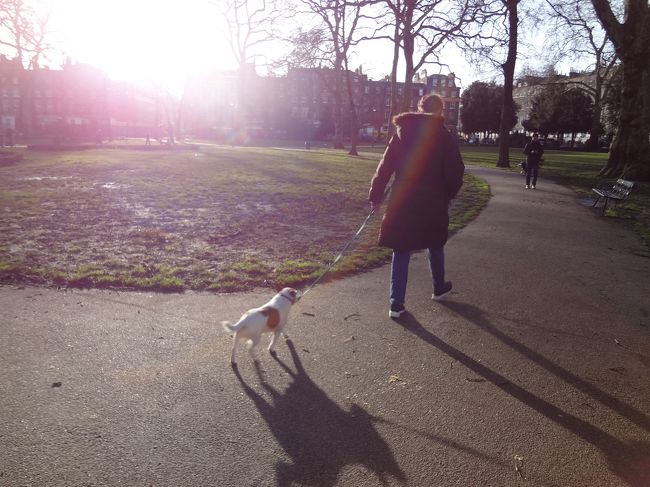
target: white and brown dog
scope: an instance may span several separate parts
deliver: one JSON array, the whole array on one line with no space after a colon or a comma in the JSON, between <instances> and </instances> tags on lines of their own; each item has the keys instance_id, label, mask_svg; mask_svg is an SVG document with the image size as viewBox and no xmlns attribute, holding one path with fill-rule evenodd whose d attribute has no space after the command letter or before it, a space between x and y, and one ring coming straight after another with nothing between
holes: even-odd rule
<instances>
[{"instance_id":1,"label":"white and brown dog","mask_svg":"<svg viewBox=\"0 0 650 487\"><path fill-rule=\"evenodd\" d=\"M236 367L236 348L239 340L249 340L249 351L252 355L254 347L259 344L262 334L272 332L273 336L268 349L271 354L275 354L275 345L278 337L282 332L287 323L291 306L298 300L298 293L295 289L287 287L283 289L268 302L261 307L248 310L237 323L233 324L225 321L221 323L226 331L234 332L234 337L231 355L231 364Z\"/></svg>"}]
</instances>

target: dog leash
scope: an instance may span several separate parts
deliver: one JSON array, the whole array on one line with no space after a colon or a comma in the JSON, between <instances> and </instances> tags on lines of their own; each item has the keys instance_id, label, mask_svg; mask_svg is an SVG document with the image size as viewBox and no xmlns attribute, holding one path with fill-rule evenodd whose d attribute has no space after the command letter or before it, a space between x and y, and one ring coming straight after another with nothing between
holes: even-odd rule
<instances>
[{"instance_id":1,"label":"dog leash","mask_svg":"<svg viewBox=\"0 0 650 487\"><path fill-rule=\"evenodd\" d=\"M309 285L306 288L296 299L296 303L315 287L318 282L327 274L342 257L349 247L356 239L362 232L368 223L375 212L374 210L371 210L357 231L353 236L346 244L338 254L335 258L317 278Z\"/></svg>"}]
</instances>

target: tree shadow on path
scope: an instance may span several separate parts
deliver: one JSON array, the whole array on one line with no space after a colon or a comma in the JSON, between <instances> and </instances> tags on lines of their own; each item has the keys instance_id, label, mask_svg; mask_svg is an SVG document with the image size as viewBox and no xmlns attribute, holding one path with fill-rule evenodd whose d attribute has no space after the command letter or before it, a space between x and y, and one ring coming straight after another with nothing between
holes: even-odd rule
<instances>
[{"instance_id":1,"label":"tree shadow on path","mask_svg":"<svg viewBox=\"0 0 650 487\"><path fill-rule=\"evenodd\" d=\"M407 311L397 323L421 339L462 364L509 395L586 441L600 449L605 456L612 472L633 487L650 487L650 444L643 442L626 443L595 426L563 410L517 385L499 373L487 367L458 349L437 337L428 330ZM483 317L481 323L485 326L487 320Z\"/></svg>"},{"instance_id":2,"label":"tree shadow on path","mask_svg":"<svg viewBox=\"0 0 650 487\"><path fill-rule=\"evenodd\" d=\"M295 372L279 358L274 358L293 380L285 391L278 391L265 382L258 368L258 377L262 386L270 394L270 401L249 386L235 367L235 373L245 393L254 403L280 445L291 458L292 463L278 462L276 466L276 486L309 485L327 487L335 485L342 469L347 465L360 464L376 475L381 485L388 485L388 478L392 477L404 484L406 477L396 461L390 448L376 430L373 423L379 420L354 403L349 412L344 410L327 396L309 377L302 365L292 342L287 342L296 370Z\"/></svg>"},{"instance_id":3,"label":"tree shadow on path","mask_svg":"<svg viewBox=\"0 0 650 487\"><path fill-rule=\"evenodd\" d=\"M534 350L515 340L492 324L480 309L468 304L448 301L441 303L450 310L461 316L467 321L490 334L511 348L571 385L577 389L593 398L643 429L650 432L650 418L642 412L609 394L555 363Z\"/></svg>"}]
</instances>

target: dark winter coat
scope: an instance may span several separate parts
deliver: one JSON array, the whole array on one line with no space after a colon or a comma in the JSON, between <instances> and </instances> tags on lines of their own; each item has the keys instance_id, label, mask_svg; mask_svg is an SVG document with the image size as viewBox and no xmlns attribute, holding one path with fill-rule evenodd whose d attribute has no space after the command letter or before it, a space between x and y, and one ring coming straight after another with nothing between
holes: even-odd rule
<instances>
[{"instance_id":1,"label":"dark winter coat","mask_svg":"<svg viewBox=\"0 0 650 487\"><path fill-rule=\"evenodd\" d=\"M534 165L539 165L540 161L542 158L544 152L542 144L537 140L532 140L531 142L527 143L523 150L523 154L527 156L527 163L529 166Z\"/></svg>"},{"instance_id":2,"label":"dark winter coat","mask_svg":"<svg viewBox=\"0 0 650 487\"><path fill-rule=\"evenodd\" d=\"M446 243L448 236L448 207L451 199L455 197L462 185L464 166L456 140L444 127L443 118L424 113L405 113L395 117L397 133L390 141L372 179L369 200L375 203L380 203L389 180L394 173L395 179L380 230L379 245L402 251L418 250L433 247L441 247Z\"/></svg>"}]
</instances>

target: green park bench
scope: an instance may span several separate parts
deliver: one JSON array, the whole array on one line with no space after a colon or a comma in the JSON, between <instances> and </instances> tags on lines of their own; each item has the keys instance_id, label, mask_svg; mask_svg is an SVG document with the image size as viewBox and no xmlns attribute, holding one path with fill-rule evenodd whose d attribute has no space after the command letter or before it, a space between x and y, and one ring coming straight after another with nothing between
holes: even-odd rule
<instances>
[{"instance_id":1,"label":"green park bench","mask_svg":"<svg viewBox=\"0 0 650 487\"><path fill-rule=\"evenodd\" d=\"M596 193L598 196L592 207L596 207L601 200L605 200L601 210L601 215L604 215L609 201L613 201L617 203L626 200L634 187L634 183L624 179L618 179L614 185L610 188L592 188L592 191Z\"/></svg>"}]
</instances>

